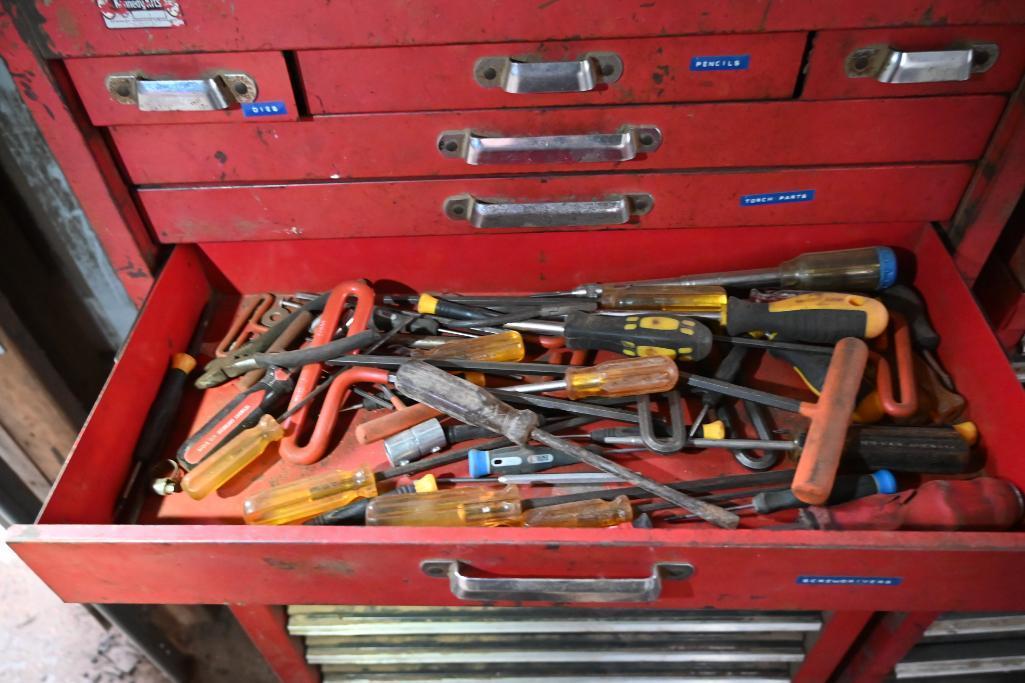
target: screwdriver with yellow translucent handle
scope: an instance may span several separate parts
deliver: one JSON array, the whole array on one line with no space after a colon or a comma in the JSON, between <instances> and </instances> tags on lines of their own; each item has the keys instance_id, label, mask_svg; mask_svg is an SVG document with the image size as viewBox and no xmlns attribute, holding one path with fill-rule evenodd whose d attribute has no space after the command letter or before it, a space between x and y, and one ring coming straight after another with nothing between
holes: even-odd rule
<instances>
[{"instance_id":1,"label":"screwdriver with yellow translucent handle","mask_svg":"<svg viewBox=\"0 0 1025 683\"><path fill-rule=\"evenodd\" d=\"M305 520L323 513L349 504L358 498L374 498L377 494L376 478L372 470L365 465L354 471L336 470L321 473L262 491L246 499L243 505L243 517L247 524L285 524Z\"/></svg>"},{"instance_id":2,"label":"screwdriver with yellow translucent handle","mask_svg":"<svg viewBox=\"0 0 1025 683\"><path fill-rule=\"evenodd\" d=\"M563 379L547 382L531 383L509 387L503 387L503 391L522 393L540 393L565 390L568 397L574 400L589 397L617 397L666 392L672 390L679 380L679 370L674 361L666 356L651 356L642 358L612 360L590 367L572 367L567 370Z\"/></svg>"},{"instance_id":3,"label":"screwdriver with yellow translucent handle","mask_svg":"<svg viewBox=\"0 0 1025 683\"><path fill-rule=\"evenodd\" d=\"M811 292L772 302L755 302L727 296L724 288L712 286L642 285L625 287L607 287L600 296L601 307L624 310L662 310L718 319L732 336L758 331L776 335L786 340L822 343L834 343L845 337L874 338L885 330L889 318L887 309L881 302L863 295L829 292Z\"/></svg>"},{"instance_id":4,"label":"screwdriver with yellow translucent handle","mask_svg":"<svg viewBox=\"0 0 1025 683\"><path fill-rule=\"evenodd\" d=\"M522 524L526 527L598 528L616 526L633 520L633 509L627 496L621 495L610 501L595 499L570 502L551 506L528 509L524 512Z\"/></svg>"},{"instance_id":5,"label":"screwdriver with yellow translucent handle","mask_svg":"<svg viewBox=\"0 0 1025 683\"><path fill-rule=\"evenodd\" d=\"M515 330L494 334L488 334L477 337L453 340L426 351L413 350L413 357L439 359L460 359L499 362L519 362L524 358L525 352L524 342L520 333Z\"/></svg>"}]
</instances>

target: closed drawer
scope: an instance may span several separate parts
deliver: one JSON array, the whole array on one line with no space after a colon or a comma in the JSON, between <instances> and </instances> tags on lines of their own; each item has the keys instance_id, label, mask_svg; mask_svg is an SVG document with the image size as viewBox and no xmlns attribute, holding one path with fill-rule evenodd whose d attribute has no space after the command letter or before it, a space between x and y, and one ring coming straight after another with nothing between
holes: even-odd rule
<instances>
[{"instance_id":1,"label":"closed drawer","mask_svg":"<svg viewBox=\"0 0 1025 683\"><path fill-rule=\"evenodd\" d=\"M137 124L161 124L264 120L296 120L297 113L290 79L283 55L278 52L229 53L137 56L125 57L69 59L65 63L75 88L94 126Z\"/></svg>"},{"instance_id":2,"label":"closed drawer","mask_svg":"<svg viewBox=\"0 0 1025 683\"><path fill-rule=\"evenodd\" d=\"M512 43L308 51L297 54L304 87L312 114L447 110L570 105L790 98L793 92L806 41L805 33L673 37L618 40Z\"/></svg>"},{"instance_id":3,"label":"closed drawer","mask_svg":"<svg viewBox=\"0 0 1025 683\"><path fill-rule=\"evenodd\" d=\"M219 314L230 315L236 292L324 290L346 279L366 277L384 290L444 288L485 291L565 288L579 282L768 266L805 251L888 243L916 262L913 284L923 293L943 340L938 353L970 405L969 417L979 425L987 472L1025 486L1025 462L1020 457L1020 416L1025 413L1025 397L932 227L920 223L604 232L585 235L562 233L228 243L178 247L165 267L36 525L12 527L6 541L64 600L91 602L458 605L448 580L420 567L426 559L453 562L467 576L650 579L657 565L688 563L694 572L663 575L651 602L639 605L682 609L893 610L1024 609L1025 595L1017 586L1025 565L1024 533L828 532L745 529L726 531L694 525L648 530L640 529L247 527L238 522L242 490L235 489L190 505L178 496L156 501L138 526L112 526L110 513L128 470L133 445L172 350L184 348L212 291L225 294ZM710 451L692 456L641 460L668 476L699 476L703 472L740 473L740 467L724 452ZM365 455L345 442L318 466L346 468ZM191 394L181 417L180 433L222 396L204 396L203 407ZM296 475L271 452L263 465L263 482ZM821 577L865 577L861 582L825 580ZM207 332L212 342L224 331L215 326Z\"/></svg>"},{"instance_id":4,"label":"closed drawer","mask_svg":"<svg viewBox=\"0 0 1025 683\"><path fill-rule=\"evenodd\" d=\"M1025 26L965 26L953 27L832 31L823 31L815 35L801 97L808 99L919 96L923 95L1010 92L1016 88L1025 68Z\"/></svg>"},{"instance_id":5,"label":"closed drawer","mask_svg":"<svg viewBox=\"0 0 1025 683\"><path fill-rule=\"evenodd\" d=\"M379 236L463 234L519 228L535 229L612 227L655 228L828 223L860 221L946 220L952 215L970 177L972 165L963 163L919 165L804 169L799 170L546 176L326 183L144 188L137 193L158 239L163 242L189 242ZM544 205L527 213L522 204ZM494 216L480 220L481 211L488 211ZM466 205L470 196L478 203L474 206Z\"/></svg>"},{"instance_id":6,"label":"closed drawer","mask_svg":"<svg viewBox=\"0 0 1025 683\"><path fill-rule=\"evenodd\" d=\"M132 182L141 185L202 182L245 182L403 177L457 176L529 172L791 166L975 160L980 156L1006 100L1000 96L808 102L745 103L511 110L334 116L302 121L248 125L220 124L148 127L116 126L110 131Z\"/></svg>"}]
</instances>

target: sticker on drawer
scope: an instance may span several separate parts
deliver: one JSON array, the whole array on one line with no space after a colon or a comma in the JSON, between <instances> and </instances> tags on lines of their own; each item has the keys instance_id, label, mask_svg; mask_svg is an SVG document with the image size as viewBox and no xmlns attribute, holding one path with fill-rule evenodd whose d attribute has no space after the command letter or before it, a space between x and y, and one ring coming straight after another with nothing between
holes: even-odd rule
<instances>
[{"instance_id":1,"label":"sticker on drawer","mask_svg":"<svg viewBox=\"0 0 1025 683\"><path fill-rule=\"evenodd\" d=\"M97 4L103 17L106 27L110 29L168 28L185 25L178 0L97 0Z\"/></svg>"},{"instance_id":2,"label":"sticker on drawer","mask_svg":"<svg viewBox=\"0 0 1025 683\"><path fill-rule=\"evenodd\" d=\"M796 580L796 584L805 585L852 586L897 586L901 584L903 579L899 577L846 576L798 576Z\"/></svg>"},{"instance_id":3,"label":"sticker on drawer","mask_svg":"<svg viewBox=\"0 0 1025 683\"><path fill-rule=\"evenodd\" d=\"M777 192L757 194L743 195L740 198L740 206L755 206L813 201L815 197L815 190L793 190L791 191Z\"/></svg>"},{"instance_id":4,"label":"sticker on drawer","mask_svg":"<svg viewBox=\"0 0 1025 683\"><path fill-rule=\"evenodd\" d=\"M281 101L267 101L263 102L243 103L242 110L245 118L256 117L277 116L287 114L287 108L285 102Z\"/></svg>"},{"instance_id":5,"label":"sticker on drawer","mask_svg":"<svg viewBox=\"0 0 1025 683\"><path fill-rule=\"evenodd\" d=\"M750 61L750 55L744 54L742 55L730 55L696 56L692 57L690 63L690 71L731 71L748 70Z\"/></svg>"}]
</instances>

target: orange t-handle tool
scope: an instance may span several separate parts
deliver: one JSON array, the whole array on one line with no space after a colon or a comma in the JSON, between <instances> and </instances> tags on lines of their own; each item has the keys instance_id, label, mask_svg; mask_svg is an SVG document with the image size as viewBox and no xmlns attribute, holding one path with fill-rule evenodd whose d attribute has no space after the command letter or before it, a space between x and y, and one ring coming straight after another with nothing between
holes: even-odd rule
<instances>
[{"instance_id":1,"label":"orange t-handle tool","mask_svg":"<svg viewBox=\"0 0 1025 683\"><path fill-rule=\"evenodd\" d=\"M876 382L879 399L885 412L892 417L904 418L913 415L918 409L918 397L912 345L911 332L906 319L901 313L891 311L890 319L893 330L893 351L897 368L900 397L899 401L895 398L893 384L892 372L889 360L881 354L877 356L877 369Z\"/></svg>"},{"instance_id":2,"label":"orange t-handle tool","mask_svg":"<svg viewBox=\"0 0 1025 683\"><path fill-rule=\"evenodd\" d=\"M280 443L279 452L282 458L294 464L310 464L319 460L326 453L329 439L341 407L347 396L351 385L360 382L387 383L388 373L374 368L354 368L341 373L328 389L311 435L304 445L299 445L306 427L310 406L304 406L289 418L286 435ZM309 348L326 344L332 340L338 327L347 301L351 296L357 300L346 336L351 336L366 329L372 313L374 304L374 292L367 284L357 281L345 281L333 288L322 314L320 324L314 332ZM322 362L305 365L301 371L290 401L290 408L305 398L313 389L324 368Z\"/></svg>"},{"instance_id":3,"label":"orange t-handle tool","mask_svg":"<svg viewBox=\"0 0 1025 683\"><path fill-rule=\"evenodd\" d=\"M367 444L387 438L406 430L430 419L441 415L444 413L424 404L413 404L360 424L354 429L356 440L362 444Z\"/></svg>"},{"instance_id":4,"label":"orange t-handle tool","mask_svg":"<svg viewBox=\"0 0 1025 683\"><path fill-rule=\"evenodd\" d=\"M847 431L857 399L857 395L868 358L868 347L859 339L848 337L841 340L836 344L819 398L816 403L801 402L799 412L811 420L800 458L790 488L796 498L811 505L822 505L829 498L845 443Z\"/></svg>"}]
</instances>

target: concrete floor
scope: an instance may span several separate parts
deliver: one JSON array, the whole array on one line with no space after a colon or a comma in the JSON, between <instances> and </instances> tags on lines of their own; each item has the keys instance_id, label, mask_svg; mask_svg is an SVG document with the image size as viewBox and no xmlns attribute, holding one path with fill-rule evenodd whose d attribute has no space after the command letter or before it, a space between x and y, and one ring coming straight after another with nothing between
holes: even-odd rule
<instances>
[{"instance_id":1,"label":"concrete floor","mask_svg":"<svg viewBox=\"0 0 1025 683\"><path fill-rule=\"evenodd\" d=\"M117 628L106 629L81 605L63 603L15 554L5 543L0 544L0 681L18 683L157 683L167 680ZM195 659L191 682L202 683L243 680L254 683L275 680L264 662L226 609L213 607L176 608L175 642Z\"/></svg>"}]
</instances>

